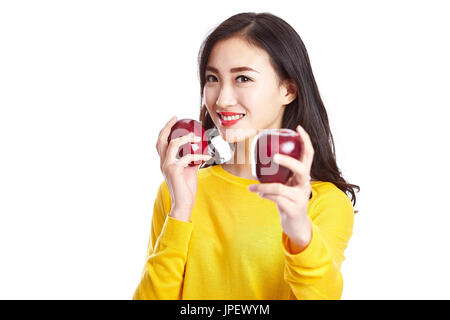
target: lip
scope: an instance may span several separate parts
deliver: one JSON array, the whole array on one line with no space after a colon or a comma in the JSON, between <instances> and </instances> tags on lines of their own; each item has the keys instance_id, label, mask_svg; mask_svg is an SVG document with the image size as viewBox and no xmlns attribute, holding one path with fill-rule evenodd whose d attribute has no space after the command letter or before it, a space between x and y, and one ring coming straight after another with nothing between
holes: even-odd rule
<instances>
[{"instance_id":1,"label":"lip","mask_svg":"<svg viewBox=\"0 0 450 320\"><path fill-rule=\"evenodd\" d=\"M217 112L217 113L222 115L225 116L230 116L237 115L246 114L244 113L227 112Z\"/></svg>"},{"instance_id":2,"label":"lip","mask_svg":"<svg viewBox=\"0 0 450 320\"><path fill-rule=\"evenodd\" d=\"M230 116L244 114L244 117L239 118L241 119L232 120L226 121L228 120L221 119L223 118L219 116L219 120L222 126L231 126L235 124L239 121L245 118L246 114L245 113L241 113L223 112L217 112L220 114L226 116Z\"/></svg>"}]
</instances>

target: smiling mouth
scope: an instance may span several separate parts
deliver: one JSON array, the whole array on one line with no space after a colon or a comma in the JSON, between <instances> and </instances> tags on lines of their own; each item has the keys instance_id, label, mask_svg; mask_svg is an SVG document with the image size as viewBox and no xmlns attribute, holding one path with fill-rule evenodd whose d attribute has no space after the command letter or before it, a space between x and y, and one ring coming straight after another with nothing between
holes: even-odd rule
<instances>
[{"instance_id":1,"label":"smiling mouth","mask_svg":"<svg viewBox=\"0 0 450 320\"><path fill-rule=\"evenodd\" d=\"M234 121L242 119L247 114L239 114L231 116L224 116L223 114L219 113L218 112L219 117L221 120L229 122L230 121Z\"/></svg>"}]
</instances>

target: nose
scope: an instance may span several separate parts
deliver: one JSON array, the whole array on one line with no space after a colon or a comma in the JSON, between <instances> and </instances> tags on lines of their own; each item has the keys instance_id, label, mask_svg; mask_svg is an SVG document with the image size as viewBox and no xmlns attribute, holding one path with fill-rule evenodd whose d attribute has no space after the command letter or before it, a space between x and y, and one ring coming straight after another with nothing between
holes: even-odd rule
<instances>
[{"instance_id":1,"label":"nose","mask_svg":"<svg viewBox=\"0 0 450 320\"><path fill-rule=\"evenodd\" d=\"M236 104L236 100L234 96L233 90L227 86L223 86L221 89L219 96L216 102L216 105L220 107L223 107L232 106Z\"/></svg>"}]
</instances>

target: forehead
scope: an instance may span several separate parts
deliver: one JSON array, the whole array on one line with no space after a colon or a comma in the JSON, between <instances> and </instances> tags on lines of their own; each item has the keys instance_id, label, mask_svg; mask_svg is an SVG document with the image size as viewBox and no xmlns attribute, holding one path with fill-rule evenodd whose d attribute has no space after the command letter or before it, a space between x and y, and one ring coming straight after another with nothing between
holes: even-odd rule
<instances>
[{"instance_id":1,"label":"forehead","mask_svg":"<svg viewBox=\"0 0 450 320\"><path fill-rule=\"evenodd\" d=\"M246 41L240 38L235 37L228 39L219 41L214 46L210 54L207 65L216 67L222 72L228 71L230 68L243 66L247 66L260 71L270 66L269 56L266 51L260 48L251 45Z\"/></svg>"}]
</instances>

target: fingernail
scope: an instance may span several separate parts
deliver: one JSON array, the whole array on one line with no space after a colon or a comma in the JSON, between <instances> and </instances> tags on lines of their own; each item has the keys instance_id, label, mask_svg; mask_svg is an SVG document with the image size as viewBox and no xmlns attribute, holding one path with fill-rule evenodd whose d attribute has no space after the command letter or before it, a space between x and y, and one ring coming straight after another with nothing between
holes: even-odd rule
<instances>
[{"instance_id":1,"label":"fingernail","mask_svg":"<svg viewBox=\"0 0 450 320\"><path fill-rule=\"evenodd\" d=\"M273 157L273 161L278 162L279 162L279 158L280 159L278 154L275 154Z\"/></svg>"},{"instance_id":2,"label":"fingernail","mask_svg":"<svg viewBox=\"0 0 450 320\"><path fill-rule=\"evenodd\" d=\"M255 186L254 185L250 185L248 188L249 191L255 191Z\"/></svg>"}]
</instances>

